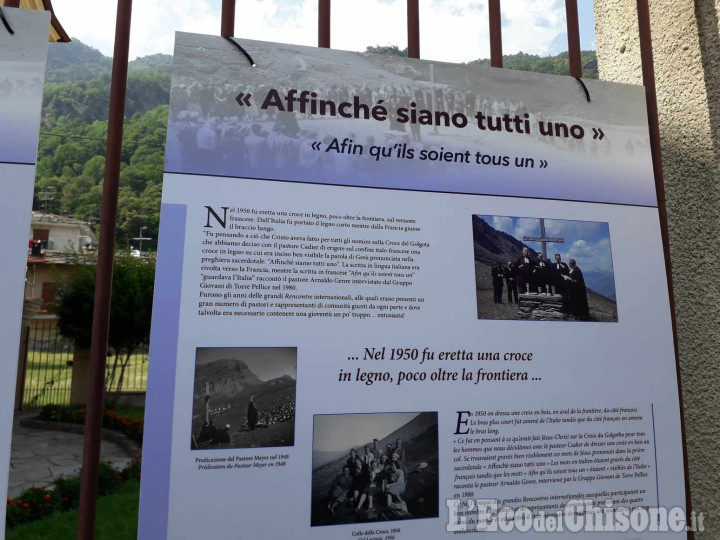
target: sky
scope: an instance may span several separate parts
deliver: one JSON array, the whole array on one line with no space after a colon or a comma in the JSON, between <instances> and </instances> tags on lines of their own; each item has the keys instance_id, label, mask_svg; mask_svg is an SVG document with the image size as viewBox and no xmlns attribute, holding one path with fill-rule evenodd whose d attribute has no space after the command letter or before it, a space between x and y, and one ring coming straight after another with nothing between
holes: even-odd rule
<instances>
[{"instance_id":1,"label":"sky","mask_svg":"<svg viewBox=\"0 0 720 540\"><path fill-rule=\"evenodd\" d=\"M462 62L489 57L487 0L420 0L421 59ZM172 54L175 30L218 35L220 26L220 0L135 0L133 7L130 59L157 53ZM407 45L406 16L406 0L331 0L331 47L340 49L360 51L371 45L398 45L401 49ZM317 41L317 0L237 0L235 37L315 46ZM521 52L543 55L556 54L567 49L564 0L504 0L502 4L503 50L505 54ZM56 15L70 36L96 48L108 56L112 55L117 0L52 0ZM595 49L594 19L591 0L578 0L582 49Z\"/></svg>"},{"instance_id":2,"label":"sky","mask_svg":"<svg viewBox=\"0 0 720 540\"><path fill-rule=\"evenodd\" d=\"M221 359L235 359L243 361L250 370L262 381L267 381L285 375L296 378L296 348L228 348L214 347L212 348L198 348L197 355L197 365L203 365Z\"/></svg>"},{"instance_id":3,"label":"sky","mask_svg":"<svg viewBox=\"0 0 720 540\"><path fill-rule=\"evenodd\" d=\"M575 259L579 268L585 273L590 272L613 272L613 267L608 223L599 222L545 219L545 236L563 238L565 243L548 243L549 259L554 260L554 253L560 253L565 263L571 258ZM537 242L525 242L522 236L540 236L540 220L536 218L498 216L479 216L496 229L509 234L537 251L541 249L541 244Z\"/></svg>"},{"instance_id":4,"label":"sky","mask_svg":"<svg viewBox=\"0 0 720 540\"><path fill-rule=\"evenodd\" d=\"M314 415L314 430L313 451L337 451L344 450L371 442L374 438L382 439L409 422L421 413L375 413L371 414Z\"/></svg>"}]
</instances>

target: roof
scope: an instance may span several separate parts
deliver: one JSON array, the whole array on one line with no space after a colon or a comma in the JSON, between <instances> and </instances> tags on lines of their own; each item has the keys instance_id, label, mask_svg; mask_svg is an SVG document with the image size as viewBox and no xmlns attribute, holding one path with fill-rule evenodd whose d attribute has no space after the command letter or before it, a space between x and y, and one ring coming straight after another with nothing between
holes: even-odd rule
<instances>
[{"instance_id":1,"label":"roof","mask_svg":"<svg viewBox=\"0 0 720 540\"><path fill-rule=\"evenodd\" d=\"M81 234L90 238L91 244L96 245L98 244L97 237L88 224L84 221L66 216L36 211L32 211L31 218L31 228L34 227L46 225L48 228L54 225L58 225L61 227L76 227L80 229Z\"/></svg>"},{"instance_id":2,"label":"roof","mask_svg":"<svg viewBox=\"0 0 720 540\"><path fill-rule=\"evenodd\" d=\"M49 11L51 15L51 22L49 40L51 42L69 42L71 41L69 37L58 20L54 12L52 5L51 0L20 0L19 5L20 8L24 9ZM10 5L9 0L0 0L0 4L5 5ZM13 5L17 5L16 1Z\"/></svg>"},{"instance_id":3,"label":"roof","mask_svg":"<svg viewBox=\"0 0 720 540\"><path fill-rule=\"evenodd\" d=\"M40 223L63 224L83 226L87 226L87 223L81 220L66 216L36 211L32 211L31 223L33 224Z\"/></svg>"}]
</instances>

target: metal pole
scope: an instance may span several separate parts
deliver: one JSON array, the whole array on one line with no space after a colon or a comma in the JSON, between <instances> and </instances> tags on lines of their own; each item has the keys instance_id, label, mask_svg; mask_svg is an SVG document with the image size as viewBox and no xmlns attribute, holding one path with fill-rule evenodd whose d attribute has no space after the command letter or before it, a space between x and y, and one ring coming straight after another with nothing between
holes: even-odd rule
<instances>
[{"instance_id":1,"label":"metal pole","mask_svg":"<svg viewBox=\"0 0 720 540\"><path fill-rule=\"evenodd\" d=\"M681 384L678 341L672 271L669 248L669 240L667 214L663 172L657 99L656 90L649 4L648 0L637 0L637 8L643 83L645 88L651 152L658 203L658 209L666 271L676 366L676 375L680 391ZM686 516L691 514L691 496L689 486L689 473L682 394L679 392L679 403L685 475ZM694 532L688 532L688 539L694 538Z\"/></svg>"},{"instance_id":2,"label":"metal pole","mask_svg":"<svg viewBox=\"0 0 720 540\"><path fill-rule=\"evenodd\" d=\"M20 0L5 0L4 5L6 7L15 8L19 8L20 6Z\"/></svg>"},{"instance_id":3,"label":"metal pole","mask_svg":"<svg viewBox=\"0 0 720 540\"><path fill-rule=\"evenodd\" d=\"M582 69L581 52L579 28L577 0L565 0L566 8L566 18L568 42L568 47L570 75L574 77L582 77Z\"/></svg>"},{"instance_id":4,"label":"metal pole","mask_svg":"<svg viewBox=\"0 0 720 540\"><path fill-rule=\"evenodd\" d=\"M222 4L221 21L221 36L226 36L233 37L235 34L235 14L236 0L223 0Z\"/></svg>"},{"instance_id":5,"label":"metal pole","mask_svg":"<svg viewBox=\"0 0 720 540\"><path fill-rule=\"evenodd\" d=\"M326 48L330 48L331 4L331 0L319 0L318 9L318 47Z\"/></svg>"},{"instance_id":6,"label":"metal pole","mask_svg":"<svg viewBox=\"0 0 720 540\"><path fill-rule=\"evenodd\" d=\"M22 348L23 346L22 356L23 356L21 376L20 381L18 410L22 411L25 393L25 388L27 372L27 368L29 348L29 341L31 328L28 325L26 328Z\"/></svg>"},{"instance_id":7,"label":"metal pole","mask_svg":"<svg viewBox=\"0 0 720 540\"><path fill-rule=\"evenodd\" d=\"M92 540L94 536L100 445L104 400L104 380L109 328L114 251L118 198L128 61L132 0L118 0L107 137L100 234L91 339L89 374L89 390L87 403L77 536L77 540Z\"/></svg>"},{"instance_id":8,"label":"metal pole","mask_svg":"<svg viewBox=\"0 0 720 540\"><path fill-rule=\"evenodd\" d=\"M420 59L420 35L419 12L419 0L407 0L407 21L408 43L408 57Z\"/></svg>"},{"instance_id":9,"label":"metal pole","mask_svg":"<svg viewBox=\"0 0 720 540\"><path fill-rule=\"evenodd\" d=\"M491 64L492 67L503 68L502 42L501 13L500 0L489 0L489 18L490 40Z\"/></svg>"}]
</instances>

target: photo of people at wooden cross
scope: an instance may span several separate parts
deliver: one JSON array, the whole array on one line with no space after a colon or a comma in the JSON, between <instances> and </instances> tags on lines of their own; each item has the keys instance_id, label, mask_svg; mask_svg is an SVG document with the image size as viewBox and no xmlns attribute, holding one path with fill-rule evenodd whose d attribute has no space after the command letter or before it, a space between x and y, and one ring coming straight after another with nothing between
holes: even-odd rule
<instances>
[{"instance_id":1,"label":"photo of people at wooden cross","mask_svg":"<svg viewBox=\"0 0 720 540\"><path fill-rule=\"evenodd\" d=\"M389 413L314 415L311 526L318 526L428 518L435 518L439 516L438 473L438 421L436 412L408 413Z\"/></svg>"},{"instance_id":2,"label":"photo of people at wooden cross","mask_svg":"<svg viewBox=\"0 0 720 540\"><path fill-rule=\"evenodd\" d=\"M191 444L191 449L267 447L293 446L295 429L296 367L297 348L197 348L196 355Z\"/></svg>"},{"instance_id":3,"label":"photo of people at wooden cross","mask_svg":"<svg viewBox=\"0 0 720 540\"><path fill-rule=\"evenodd\" d=\"M604 322L618 322L615 284L608 222L596 222L527 217L472 215L478 319Z\"/></svg>"}]
</instances>

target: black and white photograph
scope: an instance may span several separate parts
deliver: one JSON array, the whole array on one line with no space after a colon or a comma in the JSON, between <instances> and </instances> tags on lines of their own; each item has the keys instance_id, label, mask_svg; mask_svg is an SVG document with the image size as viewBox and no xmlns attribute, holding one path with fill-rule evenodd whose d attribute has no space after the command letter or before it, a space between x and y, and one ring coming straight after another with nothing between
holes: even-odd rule
<instances>
[{"instance_id":1,"label":"black and white photograph","mask_svg":"<svg viewBox=\"0 0 720 540\"><path fill-rule=\"evenodd\" d=\"M178 32L170 104L165 168L168 173L177 173L330 183L384 187L391 178L394 186L438 191L438 178L442 177L442 191L543 197L584 200L599 198L613 202L620 192L627 194L627 180L636 170L636 157L649 152L645 131L634 126L642 124L644 94L627 86L591 88L596 99L612 100L613 108L604 108L601 117L578 98L576 80L514 70L508 74L480 66L459 65L356 52L334 50L331 57L316 48L242 40L243 47L259 62L253 69L235 47L221 38ZM552 181L528 183L515 166L503 166L502 156L515 156L520 135L525 153L571 163L568 169L554 171ZM388 112L382 120L346 118L321 103L354 103L368 109L380 103ZM492 128L477 128L477 113L488 119L517 118L526 126L518 133L498 133ZM421 154L441 150L485 156L472 166L431 158L417 159ZM580 140L563 132L571 125L600 125L607 136L601 141L592 141L590 132ZM371 149L397 145L412 151L415 159L374 158ZM316 106L288 108L267 105L294 92L306 95ZM653 200L643 187L634 191L643 203ZM551 174L537 162L533 164L536 174ZM468 120L465 128L456 127L451 118ZM587 181L575 182L574 171L582 171ZM428 120L411 122L408 110ZM349 152L336 147L345 140L353 150ZM621 163L625 177L619 178L615 171ZM604 180L597 185L590 181L599 176ZM483 182L477 182L476 174L483 174ZM588 158L597 164L588 168ZM548 90L536 92L538 85Z\"/></svg>"},{"instance_id":2,"label":"black and white photograph","mask_svg":"<svg viewBox=\"0 0 720 540\"><path fill-rule=\"evenodd\" d=\"M297 349L292 347L252 348L225 348L209 347L196 349L191 449L270 447L294 446L295 433L295 410Z\"/></svg>"},{"instance_id":3,"label":"black and white photograph","mask_svg":"<svg viewBox=\"0 0 720 540\"><path fill-rule=\"evenodd\" d=\"M437 412L389 412L315 415L313 436L311 526L319 526L429 518L437 518L439 512L438 477L438 423Z\"/></svg>"},{"instance_id":4,"label":"black and white photograph","mask_svg":"<svg viewBox=\"0 0 720 540\"><path fill-rule=\"evenodd\" d=\"M614 273L608 223L528 217L472 215L478 319L553 321L618 322L618 317Z\"/></svg>"}]
</instances>

